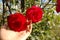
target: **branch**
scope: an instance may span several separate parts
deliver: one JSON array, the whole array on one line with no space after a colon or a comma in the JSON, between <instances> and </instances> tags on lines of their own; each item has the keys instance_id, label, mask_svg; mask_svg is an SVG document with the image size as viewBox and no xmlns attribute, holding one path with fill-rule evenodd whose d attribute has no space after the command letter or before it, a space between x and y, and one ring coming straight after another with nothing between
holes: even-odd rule
<instances>
[{"instance_id":1,"label":"branch","mask_svg":"<svg viewBox=\"0 0 60 40\"><path fill-rule=\"evenodd\" d=\"M25 2L24 0L21 0L21 6L22 12L24 12L25 4L24 6Z\"/></svg>"},{"instance_id":2,"label":"branch","mask_svg":"<svg viewBox=\"0 0 60 40\"><path fill-rule=\"evenodd\" d=\"M5 0L2 0L3 4L3 15L2 13L3 22L2 22L4 26L5 20L4 22L5 18L4 20L5 10L4 6Z\"/></svg>"},{"instance_id":3,"label":"branch","mask_svg":"<svg viewBox=\"0 0 60 40\"><path fill-rule=\"evenodd\" d=\"M44 6L42 9L43 9L48 5L51 0L49 0Z\"/></svg>"},{"instance_id":4,"label":"branch","mask_svg":"<svg viewBox=\"0 0 60 40\"><path fill-rule=\"evenodd\" d=\"M12 14L11 9L9 8L11 8L9 4L8 3L7 1L6 4L7 8L8 7L10 14Z\"/></svg>"},{"instance_id":5,"label":"branch","mask_svg":"<svg viewBox=\"0 0 60 40\"><path fill-rule=\"evenodd\" d=\"M11 1L6 1L6 6L8 7L10 14L12 14L11 10L10 7L11 9L10 2Z\"/></svg>"}]
</instances>

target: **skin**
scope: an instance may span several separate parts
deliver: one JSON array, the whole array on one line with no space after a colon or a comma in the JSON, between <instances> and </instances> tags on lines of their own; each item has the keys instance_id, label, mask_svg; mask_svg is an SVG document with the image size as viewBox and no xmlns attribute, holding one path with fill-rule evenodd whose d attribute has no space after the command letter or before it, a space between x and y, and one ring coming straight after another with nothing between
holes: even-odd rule
<instances>
[{"instance_id":1,"label":"skin","mask_svg":"<svg viewBox=\"0 0 60 40\"><path fill-rule=\"evenodd\" d=\"M17 32L10 30L6 29L7 27L7 25L6 24L2 26L1 31L0 29L1 37L0 36L1 40L26 40L27 38L30 34L32 30L32 24L31 22L28 26L27 24L27 29L23 31Z\"/></svg>"}]
</instances>

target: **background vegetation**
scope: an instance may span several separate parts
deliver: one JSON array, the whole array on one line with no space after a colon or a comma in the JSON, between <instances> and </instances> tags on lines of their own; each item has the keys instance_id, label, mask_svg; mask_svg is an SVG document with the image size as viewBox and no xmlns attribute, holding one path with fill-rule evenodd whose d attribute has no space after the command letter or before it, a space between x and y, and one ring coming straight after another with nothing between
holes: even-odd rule
<instances>
[{"instance_id":1,"label":"background vegetation","mask_svg":"<svg viewBox=\"0 0 60 40\"><path fill-rule=\"evenodd\" d=\"M17 11L24 13L22 14L27 14L25 13L27 8L31 7L32 5L36 5L41 7L43 10L44 14L41 22L35 23L33 25L33 29L31 35L26 39L29 40L60 40L60 13L57 13L56 10L56 0L24 0L25 3L23 4L21 4L21 1L17 0L10 0L11 2L10 1L11 6L10 9L12 13L16 12ZM6 4L4 8L5 8L5 14L4 14L5 21L6 23L6 19L9 14L8 8L6 6ZM4 16L2 15L3 13L1 11L0 18L0 27L2 24L3 20L2 16ZM25 5L22 10L21 5Z\"/></svg>"}]
</instances>

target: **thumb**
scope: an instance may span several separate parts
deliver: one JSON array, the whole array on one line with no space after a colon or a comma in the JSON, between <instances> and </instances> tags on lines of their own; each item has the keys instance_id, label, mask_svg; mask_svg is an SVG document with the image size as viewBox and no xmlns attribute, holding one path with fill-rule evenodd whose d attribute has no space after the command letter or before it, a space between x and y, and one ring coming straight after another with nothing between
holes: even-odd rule
<instances>
[{"instance_id":1,"label":"thumb","mask_svg":"<svg viewBox=\"0 0 60 40\"><path fill-rule=\"evenodd\" d=\"M32 22L33 21L29 20L29 25L27 25L27 29L26 32L30 32L31 34L32 28Z\"/></svg>"}]
</instances>

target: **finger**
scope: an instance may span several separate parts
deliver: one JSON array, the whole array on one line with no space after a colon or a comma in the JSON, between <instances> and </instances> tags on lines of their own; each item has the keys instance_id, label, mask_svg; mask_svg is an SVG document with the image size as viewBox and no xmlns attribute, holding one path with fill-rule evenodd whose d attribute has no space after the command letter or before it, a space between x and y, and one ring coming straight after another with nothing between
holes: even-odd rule
<instances>
[{"instance_id":1,"label":"finger","mask_svg":"<svg viewBox=\"0 0 60 40\"><path fill-rule=\"evenodd\" d=\"M27 30L25 31L30 32L32 31L32 22L33 21L29 20L30 24L28 25L27 26Z\"/></svg>"},{"instance_id":2,"label":"finger","mask_svg":"<svg viewBox=\"0 0 60 40\"><path fill-rule=\"evenodd\" d=\"M30 20L29 30L31 33L32 29L32 21Z\"/></svg>"},{"instance_id":3,"label":"finger","mask_svg":"<svg viewBox=\"0 0 60 40\"><path fill-rule=\"evenodd\" d=\"M0 27L2 28L7 28L7 23L5 23L5 24Z\"/></svg>"}]
</instances>

